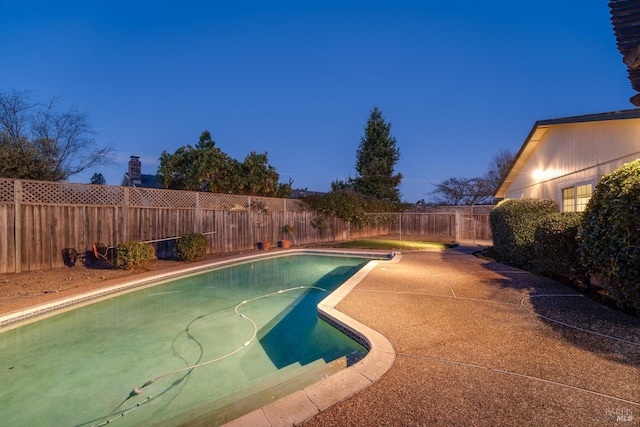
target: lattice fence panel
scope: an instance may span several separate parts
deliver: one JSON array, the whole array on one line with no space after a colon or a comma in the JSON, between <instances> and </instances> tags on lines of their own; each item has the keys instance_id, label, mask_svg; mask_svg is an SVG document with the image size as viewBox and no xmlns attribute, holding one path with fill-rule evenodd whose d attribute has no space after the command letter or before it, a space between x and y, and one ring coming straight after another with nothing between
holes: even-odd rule
<instances>
[{"instance_id":1,"label":"lattice fence panel","mask_svg":"<svg viewBox=\"0 0 640 427\"><path fill-rule=\"evenodd\" d=\"M267 197L263 197L251 196L252 209L256 208L259 210L264 210L268 211L279 212L284 210L284 206L283 199Z\"/></svg>"},{"instance_id":2,"label":"lattice fence panel","mask_svg":"<svg viewBox=\"0 0 640 427\"><path fill-rule=\"evenodd\" d=\"M50 182L32 181L22 181L22 203L27 204L38 204L79 205L105 205L122 204L124 201L124 189L120 187L92 185Z\"/></svg>"},{"instance_id":3,"label":"lattice fence panel","mask_svg":"<svg viewBox=\"0 0 640 427\"><path fill-rule=\"evenodd\" d=\"M249 206L248 202L249 198L245 196L227 194L211 193L199 193L199 207L205 209L232 211L247 211Z\"/></svg>"},{"instance_id":4,"label":"lattice fence panel","mask_svg":"<svg viewBox=\"0 0 640 427\"><path fill-rule=\"evenodd\" d=\"M0 202L7 203L14 203L14 190L13 181L4 179L0 179Z\"/></svg>"},{"instance_id":5,"label":"lattice fence panel","mask_svg":"<svg viewBox=\"0 0 640 427\"><path fill-rule=\"evenodd\" d=\"M134 187L130 187L129 200L129 204L132 206L157 207L172 207L195 208L196 204L196 192L169 190L150 189Z\"/></svg>"},{"instance_id":6,"label":"lattice fence panel","mask_svg":"<svg viewBox=\"0 0 640 427\"><path fill-rule=\"evenodd\" d=\"M287 199L286 202L286 209L287 211L296 212L303 212L308 211L306 210L304 205L300 200L294 199Z\"/></svg>"},{"instance_id":7,"label":"lattice fence panel","mask_svg":"<svg viewBox=\"0 0 640 427\"><path fill-rule=\"evenodd\" d=\"M432 210L426 212L429 213L449 213L453 214L457 213L466 214L489 214L494 207L494 205L461 205L459 206L437 206L432 208L428 207Z\"/></svg>"}]
</instances>

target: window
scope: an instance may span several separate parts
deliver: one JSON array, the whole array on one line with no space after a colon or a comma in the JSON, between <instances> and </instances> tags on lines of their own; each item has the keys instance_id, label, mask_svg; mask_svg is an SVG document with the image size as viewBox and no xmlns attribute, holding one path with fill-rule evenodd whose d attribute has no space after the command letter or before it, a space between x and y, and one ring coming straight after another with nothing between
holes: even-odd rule
<instances>
[{"instance_id":1,"label":"window","mask_svg":"<svg viewBox=\"0 0 640 427\"><path fill-rule=\"evenodd\" d=\"M562 190L562 212L575 212L575 187L569 187L571 188L566 188Z\"/></svg>"},{"instance_id":2,"label":"window","mask_svg":"<svg viewBox=\"0 0 640 427\"><path fill-rule=\"evenodd\" d=\"M580 212L584 211L589 200L592 194L592 184L584 184L573 187L570 187L562 189L562 212Z\"/></svg>"},{"instance_id":3,"label":"window","mask_svg":"<svg viewBox=\"0 0 640 427\"><path fill-rule=\"evenodd\" d=\"M576 211L581 212L585 210L586 206L592 195L592 184L587 184L576 187Z\"/></svg>"}]
</instances>

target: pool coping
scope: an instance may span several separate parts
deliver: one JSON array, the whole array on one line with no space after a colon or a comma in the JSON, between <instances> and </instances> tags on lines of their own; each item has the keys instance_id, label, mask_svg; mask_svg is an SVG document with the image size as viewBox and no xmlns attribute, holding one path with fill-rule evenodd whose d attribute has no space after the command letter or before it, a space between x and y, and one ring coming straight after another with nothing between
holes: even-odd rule
<instances>
[{"instance_id":1,"label":"pool coping","mask_svg":"<svg viewBox=\"0 0 640 427\"><path fill-rule=\"evenodd\" d=\"M257 427L276 427L302 423L336 403L346 399L377 381L390 369L396 359L396 352L388 339L378 332L337 310L336 306L381 262L399 262L402 255L398 252L384 252L376 251L321 249L290 249L281 251L247 255L203 263L193 266L129 281L105 288L57 300L25 309L14 311L0 316L0 333L53 315L120 294L137 290L173 279L199 273L213 268L255 260L297 254L311 254L353 256L377 258L369 262L354 275L317 305L319 316L362 344L369 350L363 359L348 367L317 382L229 422L224 426L235 427L249 425Z\"/></svg>"}]
</instances>

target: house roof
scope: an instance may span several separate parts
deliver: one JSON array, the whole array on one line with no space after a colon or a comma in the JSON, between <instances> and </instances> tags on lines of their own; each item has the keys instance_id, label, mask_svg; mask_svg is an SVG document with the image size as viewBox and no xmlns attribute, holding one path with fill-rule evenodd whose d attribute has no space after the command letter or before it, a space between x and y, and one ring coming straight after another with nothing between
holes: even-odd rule
<instances>
[{"instance_id":1,"label":"house roof","mask_svg":"<svg viewBox=\"0 0 640 427\"><path fill-rule=\"evenodd\" d=\"M146 174L141 174L141 184L136 185L137 187L150 188L162 189L163 187L159 181L158 180L156 175Z\"/></svg>"},{"instance_id":2,"label":"house roof","mask_svg":"<svg viewBox=\"0 0 640 427\"><path fill-rule=\"evenodd\" d=\"M290 198L295 199L301 199L308 196L315 195L321 195L326 194L325 192L311 191L304 189L293 189Z\"/></svg>"},{"instance_id":3,"label":"house roof","mask_svg":"<svg viewBox=\"0 0 640 427\"><path fill-rule=\"evenodd\" d=\"M610 0L609 5L614 32L617 42L618 49L623 56L623 61L627 66L628 76L632 87L636 92L640 92L640 0ZM640 94L637 94L629 100L636 106L640 106Z\"/></svg>"},{"instance_id":4,"label":"house roof","mask_svg":"<svg viewBox=\"0 0 640 427\"><path fill-rule=\"evenodd\" d=\"M129 178L129 174L125 172L121 185L124 186L132 186L146 188L151 188L162 189L163 187L158 180L156 175L146 174L141 174L141 182L136 184L132 183Z\"/></svg>"},{"instance_id":5,"label":"house roof","mask_svg":"<svg viewBox=\"0 0 640 427\"><path fill-rule=\"evenodd\" d=\"M640 118L640 109L631 109L612 112L585 115L537 121L533 126L522 146L516 155L510 167L507 172L503 177L499 184L494 197L501 198L505 197L507 187L512 183L514 178L520 171L526 159L535 148L550 127L556 125L580 123L595 122Z\"/></svg>"}]
</instances>

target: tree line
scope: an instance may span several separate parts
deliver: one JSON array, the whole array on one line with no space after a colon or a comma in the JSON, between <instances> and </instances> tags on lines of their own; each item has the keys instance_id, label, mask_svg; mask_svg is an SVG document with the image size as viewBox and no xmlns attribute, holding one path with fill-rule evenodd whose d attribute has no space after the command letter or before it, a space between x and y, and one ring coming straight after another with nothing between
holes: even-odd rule
<instances>
[{"instance_id":1,"label":"tree line","mask_svg":"<svg viewBox=\"0 0 640 427\"><path fill-rule=\"evenodd\" d=\"M0 91L0 176L11 178L56 181L64 181L85 170L112 163L114 151L110 146L101 146L96 142L88 114L74 107L62 111L57 98L47 102L36 101L29 91ZM333 181L328 192L307 197L307 205L322 215L333 215L355 223L366 222L365 212L397 212L407 209L407 205L401 203L400 185L403 176L394 169L401 155L396 140L391 133L391 123L386 120L378 107L374 106L370 112L356 151L355 177ZM195 145L183 145L172 153L162 151L156 177L164 188L287 198L291 196L293 181L281 183L277 169L268 163L268 153L251 152L241 161L232 158L217 146L209 131L204 130ZM487 173L480 178L466 178L452 177L435 185L435 189L427 194L432 197L428 204L452 205L466 205L491 203L499 182L508 170L513 159L513 153L503 149L494 157ZM90 180L94 184L105 184L103 174L95 173ZM423 199L417 205L427 204Z\"/></svg>"},{"instance_id":2,"label":"tree line","mask_svg":"<svg viewBox=\"0 0 640 427\"><path fill-rule=\"evenodd\" d=\"M53 181L64 181L86 170L113 163L114 150L111 146L98 144L87 113L74 107L65 110L61 108L57 99L44 102L35 100L29 91L0 90L0 176L7 178ZM292 182L280 183L276 169L268 163L267 151L261 154L254 152L249 153L242 163L231 158L216 146L208 131L204 131L195 146L187 145L178 149L172 154L165 152L161 154L157 177L164 188L279 197L290 197ZM90 183L101 185L107 183L101 173L94 173Z\"/></svg>"},{"instance_id":3,"label":"tree line","mask_svg":"<svg viewBox=\"0 0 640 427\"><path fill-rule=\"evenodd\" d=\"M286 198L291 196L292 190L292 181L285 183L279 183L280 176L274 167L268 163L268 152L261 153L251 152L240 162L232 158L217 147L209 131L205 130L200 136L195 146L187 145L179 148L173 154L163 151L160 157L160 163L157 174L158 179L164 188L195 191L203 191L246 195L267 196Z\"/></svg>"}]
</instances>

